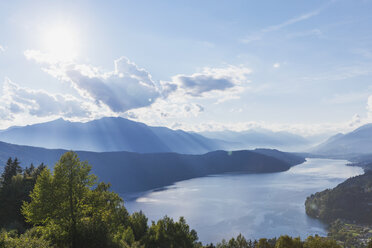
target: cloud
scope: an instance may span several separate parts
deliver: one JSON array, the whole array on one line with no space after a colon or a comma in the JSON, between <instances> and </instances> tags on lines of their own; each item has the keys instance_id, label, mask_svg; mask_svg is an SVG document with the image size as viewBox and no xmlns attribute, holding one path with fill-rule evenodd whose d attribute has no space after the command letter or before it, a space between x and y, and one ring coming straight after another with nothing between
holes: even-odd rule
<instances>
[{"instance_id":1,"label":"cloud","mask_svg":"<svg viewBox=\"0 0 372 248\"><path fill-rule=\"evenodd\" d=\"M266 28L262 29L262 32L266 33L267 32L276 31L286 27L311 18L320 14L321 10L322 9L317 9L319 10L312 11L301 15L290 19L281 23L277 25L273 25Z\"/></svg>"},{"instance_id":2,"label":"cloud","mask_svg":"<svg viewBox=\"0 0 372 248\"><path fill-rule=\"evenodd\" d=\"M281 23L274 25L269 26L262 29L255 33L248 35L239 41L243 43L252 43L250 42L261 40L265 35L265 34L277 31L292 25L305 21L318 15L326 8L331 4L335 2L335 0L332 0L321 7L313 11L311 11L289 19ZM299 36L314 35L319 35L319 30L313 29L315 30L310 31L310 33L300 33L296 34Z\"/></svg>"},{"instance_id":3,"label":"cloud","mask_svg":"<svg viewBox=\"0 0 372 248\"><path fill-rule=\"evenodd\" d=\"M219 98L220 103L225 100L238 98L237 95L243 91L246 83L249 83L248 76L252 71L248 67L228 65L220 68L212 68L208 67L204 68L200 72L189 75L180 74L172 77L170 81L154 81L150 73L144 69L139 67L124 56L114 62L114 71L103 72L97 68L89 65L56 62L47 55L38 51L28 50L24 53L26 57L44 65L43 70L55 77L63 81L69 81L81 96L88 98L95 102L98 106L105 105L109 107L111 111L119 114L131 110L150 106L158 100L165 99L171 103L179 103L181 98L188 98L187 101L191 101L191 98ZM186 100L180 102L185 103Z\"/></svg>"},{"instance_id":4,"label":"cloud","mask_svg":"<svg viewBox=\"0 0 372 248\"><path fill-rule=\"evenodd\" d=\"M360 126L363 121L360 115L359 114L355 114L352 118L352 119L349 125L351 127L356 127Z\"/></svg>"},{"instance_id":5,"label":"cloud","mask_svg":"<svg viewBox=\"0 0 372 248\"><path fill-rule=\"evenodd\" d=\"M32 116L41 117L56 116L70 118L77 117L81 118L89 116L91 112L87 103L69 95L51 94L42 90L34 90L21 87L13 82L9 79L5 79L1 101L3 106L2 112L6 113L10 116L18 114L28 114Z\"/></svg>"},{"instance_id":6,"label":"cloud","mask_svg":"<svg viewBox=\"0 0 372 248\"><path fill-rule=\"evenodd\" d=\"M224 92L235 89L240 86L250 82L247 77L252 71L251 69L243 66L234 66L230 65L223 68L205 68L199 73L195 73L191 75L175 75L172 79L171 85L177 85L179 90L183 90L185 94L189 95L193 97L197 97L208 96L208 93L215 92Z\"/></svg>"},{"instance_id":7,"label":"cloud","mask_svg":"<svg viewBox=\"0 0 372 248\"><path fill-rule=\"evenodd\" d=\"M28 50L25 53L26 58L31 59L41 64L43 70L61 81L69 83L76 92L76 100L81 101L81 106L88 105L91 119L99 115L112 116L112 115L121 116L155 125L163 125L166 121L172 122L178 119L197 117L205 112L205 104L220 104L231 99L239 99L242 92L249 88L252 70L244 65L227 65L215 68L209 67L202 68L199 72L191 74L179 74L174 76L168 81L155 81L149 72L124 57L120 58L114 62L114 69L110 71L105 71L91 65L57 61L49 56L38 51ZM19 103L12 108L16 111ZM43 114L54 112L45 110ZM35 111L31 111L34 115Z\"/></svg>"},{"instance_id":8,"label":"cloud","mask_svg":"<svg viewBox=\"0 0 372 248\"><path fill-rule=\"evenodd\" d=\"M89 75L77 67L66 70L66 75L76 89L100 103L106 104L113 112L124 112L128 110L147 106L151 105L153 101L160 97L160 90L152 80L150 74L144 70L139 68L124 57L115 61L115 71L109 73L98 75Z\"/></svg>"},{"instance_id":9,"label":"cloud","mask_svg":"<svg viewBox=\"0 0 372 248\"><path fill-rule=\"evenodd\" d=\"M327 137L340 132L349 132L362 125L367 123L365 117L364 119L357 115L352 116L352 118L343 122L304 123L284 123L276 122L254 121L240 121L242 122L224 120L218 121L196 121L198 122L190 121L180 121L181 117L185 118L187 111L182 111L181 107L177 108L176 106L171 106L175 113L171 113L165 118L160 118L162 112L148 111L141 113L135 112L137 113L136 120L150 125L163 126L174 129L179 129L193 132L216 131L223 131L228 130L240 132L249 130L264 129L276 132L284 131L297 134L304 136L323 135ZM238 109L234 111L240 112L242 110ZM194 115L188 114L188 118Z\"/></svg>"},{"instance_id":10,"label":"cloud","mask_svg":"<svg viewBox=\"0 0 372 248\"><path fill-rule=\"evenodd\" d=\"M0 52L4 52L5 50L5 49L1 44L0 46Z\"/></svg>"},{"instance_id":11,"label":"cloud","mask_svg":"<svg viewBox=\"0 0 372 248\"><path fill-rule=\"evenodd\" d=\"M47 67L43 69L53 76L62 80L71 82L72 86L84 97L93 100L99 106L103 104L107 106L115 113L123 113L129 110L148 106L152 104L157 98L161 97L161 85L157 85L152 79L151 75L145 70L139 67L128 59L123 56L114 62L115 69L109 72L102 72L90 65L68 64L61 64L51 59L46 55L37 51L29 50L24 53L28 59L32 59L40 63L46 63ZM173 91L173 86L164 84L165 90Z\"/></svg>"},{"instance_id":12,"label":"cloud","mask_svg":"<svg viewBox=\"0 0 372 248\"><path fill-rule=\"evenodd\" d=\"M274 68L279 68L281 66L280 63L276 63L274 64L273 65Z\"/></svg>"},{"instance_id":13,"label":"cloud","mask_svg":"<svg viewBox=\"0 0 372 248\"><path fill-rule=\"evenodd\" d=\"M372 96L371 94L368 98L367 103L367 110L370 116L372 116Z\"/></svg>"},{"instance_id":14,"label":"cloud","mask_svg":"<svg viewBox=\"0 0 372 248\"><path fill-rule=\"evenodd\" d=\"M308 30L299 32L291 33L287 35L287 38L296 38L312 36L320 37L323 34L321 30L319 29L310 29L312 30Z\"/></svg>"}]
</instances>

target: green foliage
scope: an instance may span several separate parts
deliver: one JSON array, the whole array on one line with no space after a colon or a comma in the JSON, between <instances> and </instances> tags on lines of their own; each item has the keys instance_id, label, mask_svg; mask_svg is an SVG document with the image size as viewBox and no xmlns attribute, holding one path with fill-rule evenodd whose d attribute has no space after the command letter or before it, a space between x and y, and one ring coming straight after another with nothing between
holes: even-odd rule
<instances>
[{"instance_id":1,"label":"green foliage","mask_svg":"<svg viewBox=\"0 0 372 248\"><path fill-rule=\"evenodd\" d=\"M7 232L3 229L0 233L0 247L3 248L50 248L52 247L49 242L35 232L35 229L29 229L23 234L19 235L14 231Z\"/></svg>"},{"instance_id":2,"label":"green foliage","mask_svg":"<svg viewBox=\"0 0 372 248\"><path fill-rule=\"evenodd\" d=\"M368 242L367 247L368 248L372 248L372 240L371 238Z\"/></svg>"},{"instance_id":3,"label":"green foliage","mask_svg":"<svg viewBox=\"0 0 372 248\"><path fill-rule=\"evenodd\" d=\"M32 201L23 203L22 211L28 222L36 226L41 235L57 247L163 247L196 247L197 234L194 230L190 230L184 219L180 218L179 222L174 222L172 218L165 217L149 228L147 223L148 219L142 212L134 213L130 216L123 205L123 200L115 193L109 191L110 185L96 182L96 177L90 174L91 167L85 162L81 162L75 153L69 152L64 154L54 168L54 173L45 168L38 178L34 188L30 195Z\"/></svg>"},{"instance_id":4,"label":"green foliage","mask_svg":"<svg viewBox=\"0 0 372 248\"><path fill-rule=\"evenodd\" d=\"M275 248L301 248L302 246L302 244L300 238L294 238L287 236L289 235L283 235L285 236L280 236L277 241L275 245Z\"/></svg>"},{"instance_id":5,"label":"green foliage","mask_svg":"<svg viewBox=\"0 0 372 248\"><path fill-rule=\"evenodd\" d=\"M338 243L334 240L329 239L320 237L318 236L310 236L305 240L303 248L341 248L341 246L337 244Z\"/></svg>"},{"instance_id":6,"label":"green foliage","mask_svg":"<svg viewBox=\"0 0 372 248\"><path fill-rule=\"evenodd\" d=\"M160 247L165 248L187 248L198 247L201 245L195 241L199 240L195 230L190 230L189 226L186 223L185 219L181 216L178 222L174 222L172 218L165 216L165 217L157 222L158 223L152 222L151 228L149 228L145 244L146 242L145 248L156 248Z\"/></svg>"},{"instance_id":7,"label":"green foliage","mask_svg":"<svg viewBox=\"0 0 372 248\"><path fill-rule=\"evenodd\" d=\"M239 234L236 238L232 238L227 242L226 240L222 240L222 242L217 244L216 248L251 248L255 247L252 241L250 239L248 242L242 234ZM261 248L263 248L266 246L261 246ZM263 242L261 242L261 245L263 245Z\"/></svg>"},{"instance_id":8,"label":"green foliage","mask_svg":"<svg viewBox=\"0 0 372 248\"><path fill-rule=\"evenodd\" d=\"M36 168L32 166L26 169L23 174L17 159L13 160L9 158L1 177L0 192L0 228L15 229L22 232L29 227L25 221L24 217L21 213L20 209L24 201L30 201L29 194L32 190L36 181L36 179L40 172L44 167L44 165L40 165L40 166Z\"/></svg>"},{"instance_id":9,"label":"green foliage","mask_svg":"<svg viewBox=\"0 0 372 248\"><path fill-rule=\"evenodd\" d=\"M91 166L86 163L79 160L76 153L70 152L66 152L61 158L54 168L53 174L47 169L42 171L31 194L31 203L25 202L23 206L22 211L28 222L39 226L42 233L54 244L60 247L109 247L114 246L113 241L113 237L120 228L128 223L128 214L126 210L123 206L123 200L116 194L109 191L109 185L103 183L97 184L95 176L90 174Z\"/></svg>"},{"instance_id":10,"label":"green foliage","mask_svg":"<svg viewBox=\"0 0 372 248\"><path fill-rule=\"evenodd\" d=\"M269 242L266 238L262 238L258 241L257 248L274 248L274 245L270 243Z\"/></svg>"},{"instance_id":11,"label":"green foliage","mask_svg":"<svg viewBox=\"0 0 372 248\"><path fill-rule=\"evenodd\" d=\"M140 240L145 236L148 229L148 218L144 215L142 211L138 212L136 212L131 215L129 219L129 223L134 235L136 240Z\"/></svg>"},{"instance_id":12,"label":"green foliage","mask_svg":"<svg viewBox=\"0 0 372 248\"><path fill-rule=\"evenodd\" d=\"M1 177L2 179L2 185L4 186L10 184L13 176L17 176L16 175L21 173L22 172L22 168L19 166L19 162L17 158L14 159L14 161L10 158L9 158L3 172Z\"/></svg>"},{"instance_id":13,"label":"green foliage","mask_svg":"<svg viewBox=\"0 0 372 248\"><path fill-rule=\"evenodd\" d=\"M332 222L328 229L329 231L328 236L332 239L339 241L343 246L350 247L360 247L364 246L365 240L369 239L372 231L371 226L356 224L354 224L340 220L335 220L337 221Z\"/></svg>"},{"instance_id":14,"label":"green foliage","mask_svg":"<svg viewBox=\"0 0 372 248\"><path fill-rule=\"evenodd\" d=\"M336 241L327 238L323 238L318 236L312 237L314 236L309 236L305 241L301 241L300 237L294 238L287 235L281 236L277 239L269 239L262 238L258 241L254 240L253 242L250 240L247 241L240 233L235 240L235 238L230 239L227 243L224 239L221 243L217 244L216 248L341 248Z\"/></svg>"}]
</instances>

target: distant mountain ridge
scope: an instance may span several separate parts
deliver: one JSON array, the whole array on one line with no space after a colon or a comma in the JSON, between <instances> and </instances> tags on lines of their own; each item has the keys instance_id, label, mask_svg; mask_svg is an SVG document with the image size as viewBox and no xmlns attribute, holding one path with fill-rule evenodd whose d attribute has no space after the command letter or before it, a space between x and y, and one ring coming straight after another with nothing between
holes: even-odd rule
<instances>
[{"instance_id":1,"label":"distant mountain ridge","mask_svg":"<svg viewBox=\"0 0 372 248\"><path fill-rule=\"evenodd\" d=\"M81 160L87 160L92 166L92 172L98 176L100 180L111 183L115 191L121 193L125 193L145 191L173 184L178 181L215 174L236 172L251 173L261 173L278 172L287 170L292 166L305 162L304 158L289 153L285 153L275 150L269 150L261 149L259 152L255 151L235 151L231 152L221 151L215 151L200 155L189 155L173 153L158 153L142 154L130 152L91 152L79 151L77 152ZM23 167L28 166L32 163L36 166L42 162L52 167L59 158L67 150L57 149L49 149L34 147L16 145L0 142L0 165L4 165L9 157L17 157Z\"/></svg>"},{"instance_id":2,"label":"distant mountain ridge","mask_svg":"<svg viewBox=\"0 0 372 248\"><path fill-rule=\"evenodd\" d=\"M299 135L287 132L274 132L269 130L263 129L259 129L257 130L250 130L238 132L227 130L223 131L209 132L200 132L200 134L208 138L214 139L218 139L223 140L229 143L232 149L251 149L259 147L262 148L290 149L299 151L303 148L309 147L313 142Z\"/></svg>"},{"instance_id":3,"label":"distant mountain ridge","mask_svg":"<svg viewBox=\"0 0 372 248\"><path fill-rule=\"evenodd\" d=\"M367 124L358 128L351 132L344 134L339 133L331 137L323 143L309 151L314 154L334 156L344 156L350 154L372 154L372 124Z\"/></svg>"},{"instance_id":4,"label":"distant mountain ridge","mask_svg":"<svg viewBox=\"0 0 372 248\"><path fill-rule=\"evenodd\" d=\"M81 150L98 152L117 151L126 151L143 153L174 152L188 154L199 154L223 148L223 142L216 140L206 138L198 134L185 132L180 130L173 130L163 127L151 127L141 123L118 117L107 117L85 123L77 122L71 122L60 119L53 121L21 127L12 127L6 130L0 131L0 141L16 144L43 147L53 149Z\"/></svg>"}]
</instances>

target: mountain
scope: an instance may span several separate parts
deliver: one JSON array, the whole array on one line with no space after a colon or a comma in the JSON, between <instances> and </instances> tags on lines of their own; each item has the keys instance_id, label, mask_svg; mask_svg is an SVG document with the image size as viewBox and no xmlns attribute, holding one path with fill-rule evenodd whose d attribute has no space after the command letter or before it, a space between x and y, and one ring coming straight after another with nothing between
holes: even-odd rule
<instances>
[{"instance_id":1,"label":"mountain","mask_svg":"<svg viewBox=\"0 0 372 248\"><path fill-rule=\"evenodd\" d=\"M353 154L368 154L372 153L372 124L367 124L362 126L351 132L344 134L338 134L331 137L328 140L312 149L310 152L314 154L336 156L343 156Z\"/></svg>"},{"instance_id":2,"label":"mountain","mask_svg":"<svg viewBox=\"0 0 372 248\"><path fill-rule=\"evenodd\" d=\"M305 161L303 156L298 155L293 153L283 152L280 151L275 149L264 149L260 148L262 149L257 149L253 150L254 152L262 154L268 156L273 157L277 159L288 163L289 164L294 165L302 163Z\"/></svg>"},{"instance_id":3,"label":"mountain","mask_svg":"<svg viewBox=\"0 0 372 248\"><path fill-rule=\"evenodd\" d=\"M201 132L200 134L208 138L215 139L223 140L229 142L232 149L251 149L259 147L266 148L289 149L299 151L304 149L310 146L313 142L312 140L308 140L301 136L287 132L274 132L269 130L263 129L256 130L251 130L239 132L231 131L228 130L215 132Z\"/></svg>"},{"instance_id":4,"label":"mountain","mask_svg":"<svg viewBox=\"0 0 372 248\"><path fill-rule=\"evenodd\" d=\"M278 151L271 151L275 156L265 155L262 149L260 153L253 151L235 151L231 152L221 151L210 152L202 155L189 155L173 153L156 153L144 154L129 152L93 152L79 151L77 152L81 160L87 160L92 166L92 172L98 176L100 180L111 183L115 191L121 193L137 192L149 190L169 185L178 181L215 174L236 172L251 173L263 173L278 172L287 170L292 166L304 162L304 158L299 157L288 153L282 153ZM0 164L4 165L9 157L17 157L23 167L28 166L31 162L37 165L43 162L52 167L58 159L67 150L55 149L49 149L16 145L0 142Z\"/></svg>"},{"instance_id":5,"label":"mountain","mask_svg":"<svg viewBox=\"0 0 372 248\"><path fill-rule=\"evenodd\" d=\"M151 127L141 123L122 118L107 117L100 119L84 123L78 122L71 122L60 119L54 121L20 127L13 127L6 130L0 131L0 141L16 144L34 146L55 149L60 148L70 150L80 150L101 152L114 151L127 151L143 153L174 152L188 154L199 154L223 148L223 142L207 138L195 133L189 133L179 130L175 131L164 127Z\"/></svg>"}]
</instances>

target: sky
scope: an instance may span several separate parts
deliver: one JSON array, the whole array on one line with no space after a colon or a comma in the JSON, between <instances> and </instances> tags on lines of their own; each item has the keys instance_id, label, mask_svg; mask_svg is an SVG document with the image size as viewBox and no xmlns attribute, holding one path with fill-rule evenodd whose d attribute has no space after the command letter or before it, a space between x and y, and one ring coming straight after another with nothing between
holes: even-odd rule
<instances>
[{"instance_id":1,"label":"sky","mask_svg":"<svg viewBox=\"0 0 372 248\"><path fill-rule=\"evenodd\" d=\"M279 0L250 1L246 0L194 1L110 1L15 1L0 1L0 128L44 122L58 118L74 121L87 121L108 116L120 116L151 125L194 131L244 130L261 128L276 131L288 131L306 136L323 133L346 132L372 121L372 0Z\"/></svg>"}]
</instances>

